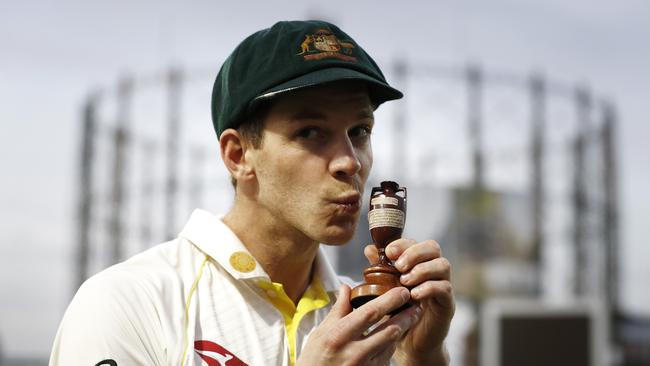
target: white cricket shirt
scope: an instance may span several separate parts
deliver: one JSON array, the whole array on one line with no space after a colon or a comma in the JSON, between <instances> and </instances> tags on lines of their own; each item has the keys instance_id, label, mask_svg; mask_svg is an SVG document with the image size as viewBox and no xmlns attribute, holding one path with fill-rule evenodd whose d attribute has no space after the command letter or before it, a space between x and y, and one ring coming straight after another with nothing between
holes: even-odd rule
<instances>
[{"instance_id":1,"label":"white cricket shirt","mask_svg":"<svg viewBox=\"0 0 650 366\"><path fill-rule=\"evenodd\" d=\"M321 250L317 255L312 282L296 307L286 294L281 285L273 282L236 236L218 217L201 210L196 210L177 239L161 244L107 269L92 277L81 286L67 310L55 338L50 364L63 366L88 365L130 366L135 365L293 365L310 333L327 315L335 300L335 295L341 282Z\"/></svg>"}]
</instances>

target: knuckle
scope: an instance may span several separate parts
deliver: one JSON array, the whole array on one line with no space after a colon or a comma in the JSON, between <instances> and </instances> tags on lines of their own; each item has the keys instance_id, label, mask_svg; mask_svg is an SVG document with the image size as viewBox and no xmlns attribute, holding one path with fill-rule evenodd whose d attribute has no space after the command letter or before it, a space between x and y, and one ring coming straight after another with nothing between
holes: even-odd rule
<instances>
[{"instance_id":1,"label":"knuckle","mask_svg":"<svg viewBox=\"0 0 650 366\"><path fill-rule=\"evenodd\" d=\"M338 338L330 336L325 339L324 344L324 350L336 353L340 349L341 345L341 344Z\"/></svg>"},{"instance_id":2,"label":"knuckle","mask_svg":"<svg viewBox=\"0 0 650 366\"><path fill-rule=\"evenodd\" d=\"M441 248L438 242L434 240L426 240L427 243L433 250L437 255L440 255L441 251Z\"/></svg>"},{"instance_id":3,"label":"knuckle","mask_svg":"<svg viewBox=\"0 0 650 366\"><path fill-rule=\"evenodd\" d=\"M451 271L451 265L450 261L447 258L443 257L439 257L438 260L443 270L444 271L448 272Z\"/></svg>"},{"instance_id":4,"label":"knuckle","mask_svg":"<svg viewBox=\"0 0 650 366\"><path fill-rule=\"evenodd\" d=\"M331 330L327 335L324 342L324 346L327 350L336 351L340 349L344 344L345 343L343 339L343 337L340 332L336 330Z\"/></svg>"},{"instance_id":5,"label":"knuckle","mask_svg":"<svg viewBox=\"0 0 650 366\"><path fill-rule=\"evenodd\" d=\"M365 322L371 322L379 318L380 312L377 306L369 305L361 313L362 317Z\"/></svg>"},{"instance_id":6,"label":"knuckle","mask_svg":"<svg viewBox=\"0 0 650 366\"><path fill-rule=\"evenodd\" d=\"M424 268L423 264L417 264L410 270L411 276L412 276L417 279L418 279L426 272L426 268Z\"/></svg>"},{"instance_id":7,"label":"knuckle","mask_svg":"<svg viewBox=\"0 0 650 366\"><path fill-rule=\"evenodd\" d=\"M453 288L450 281L442 281L441 285L443 293L444 292L450 295L453 293Z\"/></svg>"}]
</instances>

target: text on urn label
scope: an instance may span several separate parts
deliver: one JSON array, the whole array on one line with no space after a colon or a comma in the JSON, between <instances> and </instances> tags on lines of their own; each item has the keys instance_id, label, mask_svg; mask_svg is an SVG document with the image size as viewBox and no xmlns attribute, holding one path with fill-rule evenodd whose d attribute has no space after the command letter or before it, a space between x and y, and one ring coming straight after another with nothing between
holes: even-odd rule
<instances>
[{"instance_id":1,"label":"text on urn label","mask_svg":"<svg viewBox=\"0 0 650 366\"><path fill-rule=\"evenodd\" d=\"M394 197L390 197L380 196L371 199L371 205L387 204L394 205L398 206L398 199Z\"/></svg>"},{"instance_id":2,"label":"text on urn label","mask_svg":"<svg viewBox=\"0 0 650 366\"><path fill-rule=\"evenodd\" d=\"M368 220L370 229L378 227L393 227L404 228L404 212L398 209L388 208L383 208L381 209L376 209L369 211L368 216Z\"/></svg>"}]
</instances>

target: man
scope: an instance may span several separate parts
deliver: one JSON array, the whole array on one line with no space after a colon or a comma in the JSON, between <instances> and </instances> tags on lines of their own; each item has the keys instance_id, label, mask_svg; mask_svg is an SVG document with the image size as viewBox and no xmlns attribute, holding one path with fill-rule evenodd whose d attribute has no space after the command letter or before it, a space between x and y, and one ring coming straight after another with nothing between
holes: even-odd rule
<instances>
[{"instance_id":1,"label":"man","mask_svg":"<svg viewBox=\"0 0 650 366\"><path fill-rule=\"evenodd\" d=\"M448 364L443 343L454 311L449 264L434 241L397 240L387 246L387 254L402 274L400 281L411 289L396 288L353 311L350 305L350 287L337 277L319 248L320 243L340 246L352 238L359 217L362 192L372 164L370 136L374 125L373 112L382 102L403 96L388 85L376 64L358 44L336 26L322 21L280 22L245 39L223 64L213 88L212 113L224 164L230 172L236 193L232 208L222 219L197 209L177 239L155 247L94 276L82 286L66 312L55 341L50 364L55 365L337 365L362 365L387 364L391 359L402 365ZM415 305L391 317L385 316L410 301ZM370 245L364 251L371 262L377 259L377 251Z\"/></svg>"}]
</instances>

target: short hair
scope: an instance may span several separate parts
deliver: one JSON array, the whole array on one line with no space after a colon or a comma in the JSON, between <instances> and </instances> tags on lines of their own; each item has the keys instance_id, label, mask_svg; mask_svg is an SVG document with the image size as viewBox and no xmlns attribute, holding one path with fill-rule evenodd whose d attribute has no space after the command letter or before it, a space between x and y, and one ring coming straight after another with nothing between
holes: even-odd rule
<instances>
[{"instance_id":1,"label":"short hair","mask_svg":"<svg viewBox=\"0 0 650 366\"><path fill-rule=\"evenodd\" d=\"M245 141L251 144L253 148L260 149L263 139L264 123L270 109L271 100L265 101L253 111L243 118L236 129Z\"/></svg>"},{"instance_id":2,"label":"short hair","mask_svg":"<svg viewBox=\"0 0 650 366\"><path fill-rule=\"evenodd\" d=\"M240 134L243 140L255 149L259 149L262 145L263 141L265 121L272 104L272 100L266 100L259 105L256 109L246 115L241 121L236 129ZM231 174L231 183L234 189L237 185L237 181Z\"/></svg>"}]
</instances>

